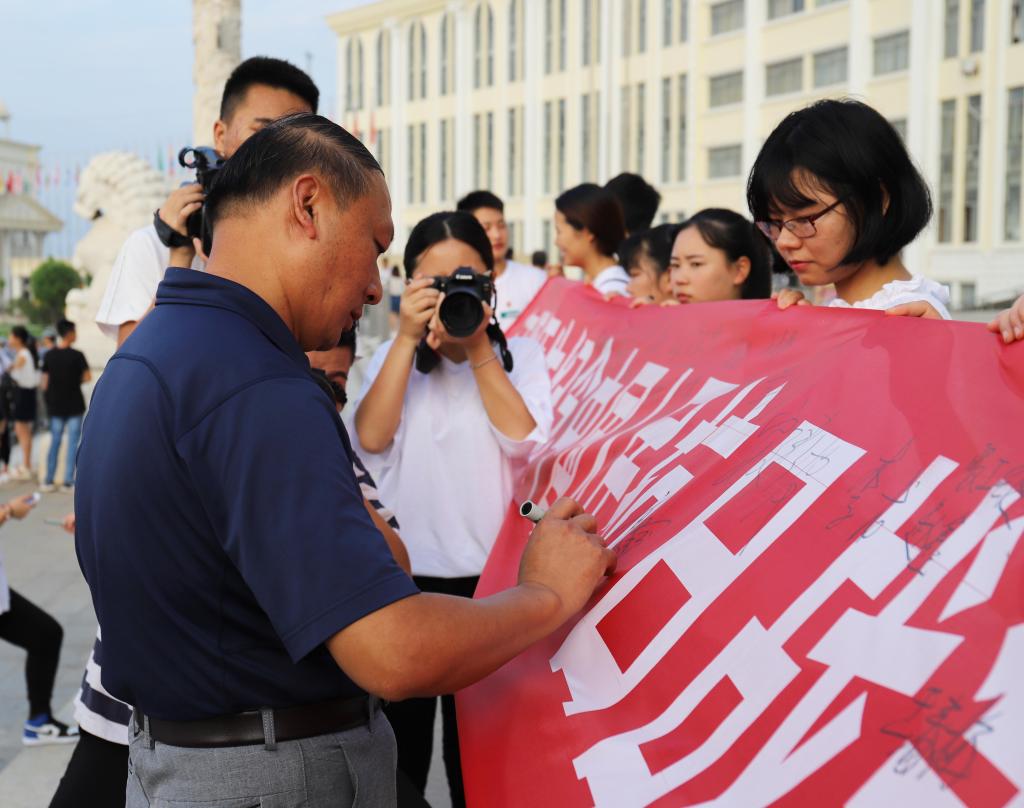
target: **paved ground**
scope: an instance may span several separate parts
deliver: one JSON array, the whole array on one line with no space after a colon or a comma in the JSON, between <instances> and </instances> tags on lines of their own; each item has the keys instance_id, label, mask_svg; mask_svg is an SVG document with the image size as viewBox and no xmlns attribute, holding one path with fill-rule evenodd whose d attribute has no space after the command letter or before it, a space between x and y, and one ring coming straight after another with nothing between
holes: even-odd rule
<instances>
[{"instance_id":1,"label":"paved ground","mask_svg":"<svg viewBox=\"0 0 1024 808\"><path fill-rule=\"evenodd\" d=\"M59 527L47 524L45 520L60 520L72 508L72 495L55 493L43 495L39 506L23 521L12 520L0 528L0 547L11 586L54 616L64 628L65 634L53 703L58 718L70 723L72 718L72 699L77 691L96 630L96 623L88 591L78 566L72 538ZM27 712L23 651L0 641L0 807L5 808L34 808L47 806L71 754L72 746L25 748L21 742L22 725ZM428 785L428 799L434 808L446 808L450 805L443 767L436 759ZM0 487L0 503L37 489L31 482ZM439 735L434 742L437 750L441 745Z\"/></svg>"}]
</instances>

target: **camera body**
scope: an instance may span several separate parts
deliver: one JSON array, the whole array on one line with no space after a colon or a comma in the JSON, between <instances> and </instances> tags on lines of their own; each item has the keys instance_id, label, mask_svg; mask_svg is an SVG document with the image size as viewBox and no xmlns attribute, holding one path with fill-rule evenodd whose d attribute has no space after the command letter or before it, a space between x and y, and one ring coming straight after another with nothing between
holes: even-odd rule
<instances>
[{"instance_id":1,"label":"camera body","mask_svg":"<svg viewBox=\"0 0 1024 808\"><path fill-rule=\"evenodd\" d=\"M201 186L204 196L210 192L219 173L226 161L211 147L185 147L179 152L178 161L183 167L195 170L197 183ZM204 252L209 253L211 247L212 235L205 224L204 207L200 208L187 218L186 228L189 239L198 238L202 241Z\"/></svg>"},{"instance_id":2,"label":"camera body","mask_svg":"<svg viewBox=\"0 0 1024 808\"><path fill-rule=\"evenodd\" d=\"M458 267L452 275L434 278L432 287L444 293L445 297L440 306L438 314L440 321L451 336L459 338L470 336L478 329L484 318L484 302L492 303L495 290L493 281L490 276L479 273L468 267Z\"/></svg>"}]
</instances>

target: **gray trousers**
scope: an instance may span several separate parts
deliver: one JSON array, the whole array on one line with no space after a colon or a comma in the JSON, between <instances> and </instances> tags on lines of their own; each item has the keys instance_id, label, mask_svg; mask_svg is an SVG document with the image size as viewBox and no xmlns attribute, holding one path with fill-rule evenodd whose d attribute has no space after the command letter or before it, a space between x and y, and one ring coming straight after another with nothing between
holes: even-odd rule
<instances>
[{"instance_id":1,"label":"gray trousers","mask_svg":"<svg viewBox=\"0 0 1024 808\"><path fill-rule=\"evenodd\" d=\"M153 742L133 719L131 730L126 808L291 808L299 806L322 807L391 808L396 805L396 746L393 731L382 711L376 705L370 725L319 737L277 743L273 751L262 745L216 748L184 748Z\"/></svg>"}]
</instances>

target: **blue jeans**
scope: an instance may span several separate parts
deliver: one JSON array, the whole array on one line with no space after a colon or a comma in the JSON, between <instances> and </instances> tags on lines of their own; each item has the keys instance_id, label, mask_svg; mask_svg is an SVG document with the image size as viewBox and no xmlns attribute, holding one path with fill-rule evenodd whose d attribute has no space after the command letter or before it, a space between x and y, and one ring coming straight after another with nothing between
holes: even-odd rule
<instances>
[{"instance_id":1,"label":"blue jeans","mask_svg":"<svg viewBox=\"0 0 1024 808\"><path fill-rule=\"evenodd\" d=\"M50 416L51 441L47 463L46 484L53 484L56 471L59 450L65 427L68 431L68 445L66 458L65 479L64 484L68 486L72 485L74 481L77 452L80 439L83 420L82 414L65 418Z\"/></svg>"}]
</instances>

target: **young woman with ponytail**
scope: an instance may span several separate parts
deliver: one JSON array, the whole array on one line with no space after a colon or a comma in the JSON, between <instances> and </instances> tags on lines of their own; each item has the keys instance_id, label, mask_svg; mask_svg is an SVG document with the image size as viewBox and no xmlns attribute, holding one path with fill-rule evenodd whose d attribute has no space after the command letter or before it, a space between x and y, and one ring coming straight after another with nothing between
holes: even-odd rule
<instances>
[{"instance_id":1,"label":"young woman with ponytail","mask_svg":"<svg viewBox=\"0 0 1024 808\"><path fill-rule=\"evenodd\" d=\"M449 335L437 315L442 293L432 287L433 280L465 266L479 273L491 273L494 255L486 231L469 212L440 212L421 220L410 234L403 259L409 282L401 299L398 333L378 349L369 364L355 414L356 447L377 482L382 500L390 504L403 527L402 536L409 553L414 579L423 591L471 597L511 499L514 464L525 460L532 448L546 440L553 420L550 386L542 350L534 340L516 337L507 340L494 319L491 305L484 305L484 319L474 334L460 339ZM392 703L387 711L398 739L398 767L422 792L429 769L436 698ZM464 805L453 696L441 697L444 722L444 757L454 806Z\"/></svg>"}]
</instances>

